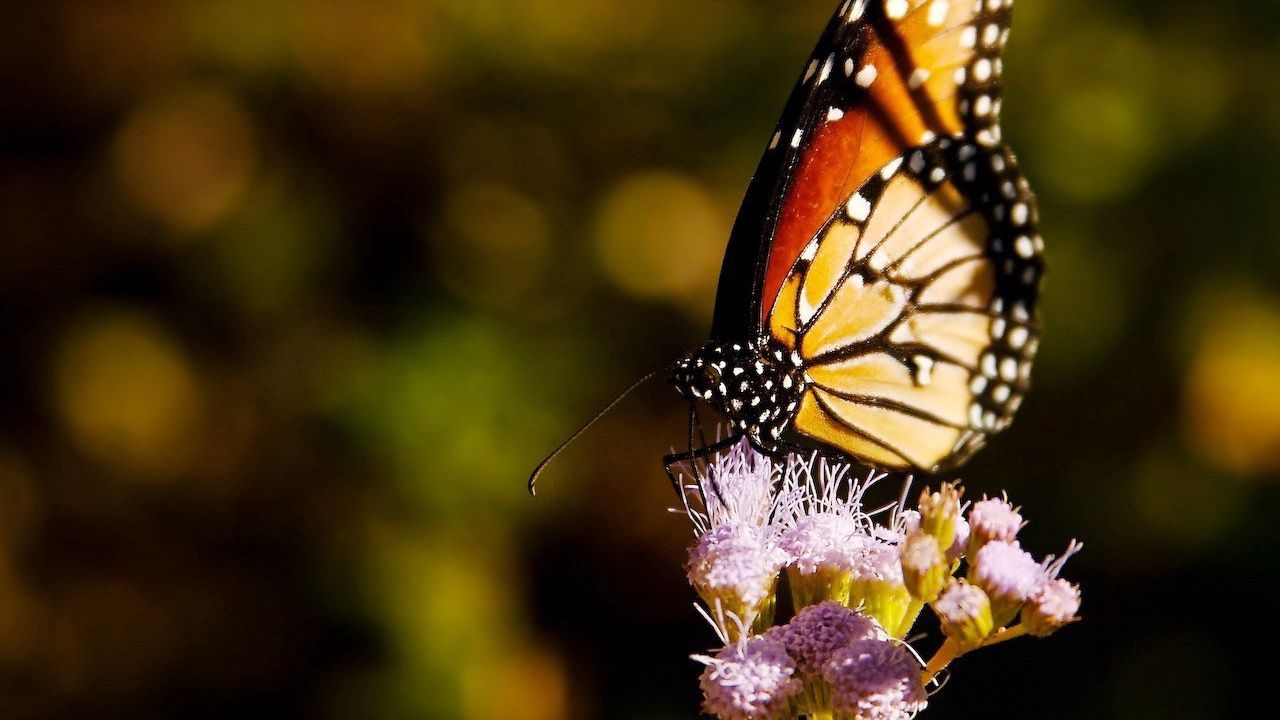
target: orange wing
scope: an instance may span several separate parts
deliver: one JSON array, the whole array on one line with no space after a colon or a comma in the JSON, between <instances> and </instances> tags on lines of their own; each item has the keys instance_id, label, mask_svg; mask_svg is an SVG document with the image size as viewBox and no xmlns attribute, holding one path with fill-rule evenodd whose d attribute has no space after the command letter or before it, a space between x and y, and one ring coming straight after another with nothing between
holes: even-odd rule
<instances>
[{"instance_id":1,"label":"orange wing","mask_svg":"<svg viewBox=\"0 0 1280 720\"><path fill-rule=\"evenodd\" d=\"M821 42L801 84L812 84L809 107L794 127L779 126L772 147L787 143L796 151L793 174L783 185L760 289L761 322L766 323L772 304L799 253L829 218L832 210L889 161L936 136L991 134L999 104L1000 52L1007 37L1010 0L849 0L842 5L836 19L848 25L842 47L827 47Z\"/></svg>"}]
</instances>

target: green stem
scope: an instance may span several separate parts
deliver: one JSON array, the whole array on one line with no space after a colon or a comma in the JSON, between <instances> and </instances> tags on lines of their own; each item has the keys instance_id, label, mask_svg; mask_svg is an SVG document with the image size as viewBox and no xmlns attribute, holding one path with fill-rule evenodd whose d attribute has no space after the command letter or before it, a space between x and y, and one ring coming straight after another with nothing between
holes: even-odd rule
<instances>
[{"instance_id":1,"label":"green stem","mask_svg":"<svg viewBox=\"0 0 1280 720\"><path fill-rule=\"evenodd\" d=\"M897 638L902 638L908 633L914 624L923 608L925 603L921 600L912 598L898 627L892 635Z\"/></svg>"}]
</instances>

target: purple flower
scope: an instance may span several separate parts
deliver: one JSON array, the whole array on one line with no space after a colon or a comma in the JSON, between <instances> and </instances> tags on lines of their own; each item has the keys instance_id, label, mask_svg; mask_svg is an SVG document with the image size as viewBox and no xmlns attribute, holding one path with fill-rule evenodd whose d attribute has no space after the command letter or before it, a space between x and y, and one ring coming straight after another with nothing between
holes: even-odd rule
<instances>
[{"instance_id":1,"label":"purple flower","mask_svg":"<svg viewBox=\"0 0 1280 720\"><path fill-rule=\"evenodd\" d=\"M1081 603L1080 587L1057 578L1067 560L1082 549L1083 545L1073 540L1061 558L1047 557L1043 562L1040 582L1033 591L1022 613L1022 622L1030 633L1040 636L1048 635L1066 624L1079 620L1076 616Z\"/></svg>"},{"instance_id":2,"label":"purple flower","mask_svg":"<svg viewBox=\"0 0 1280 720\"><path fill-rule=\"evenodd\" d=\"M870 541L861 545L852 556L851 570L854 581L880 581L898 585L903 583L902 569L900 559L900 548L896 545L879 541Z\"/></svg>"},{"instance_id":3,"label":"purple flower","mask_svg":"<svg viewBox=\"0 0 1280 720\"><path fill-rule=\"evenodd\" d=\"M691 549L687 570L689 580L709 606L715 607L718 601L724 610L737 616L750 626L766 602L772 599L776 577L786 558L776 546L768 529L750 525L730 524L721 526L701 536Z\"/></svg>"},{"instance_id":4,"label":"purple flower","mask_svg":"<svg viewBox=\"0 0 1280 720\"><path fill-rule=\"evenodd\" d=\"M767 636L755 636L730 645L719 651L715 657L693 656L707 666L701 677L700 684L704 695L703 710L723 720L783 720L793 717L792 702L802 689L802 683L795 678L796 664L788 655L781 642Z\"/></svg>"},{"instance_id":5,"label":"purple flower","mask_svg":"<svg viewBox=\"0 0 1280 720\"><path fill-rule=\"evenodd\" d=\"M907 720L926 706L926 698L921 679L921 668L913 656L899 643L883 640L863 640L855 642L838 652L823 667L823 676L831 686L835 717L844 720Z\"/></svg>"},{"instance_id":6,"label":"purple flower","mask_svg":"<svg viewBox=\"0 0 1280 720\"><path fill-rule=\"evenodd\" d=\"M1043 575L1043 568L1015 542L993 541L984 545L977 554L970 572L970 581L982 588L991 601L992 616L996 626L1003 626L1015 617L1019 609L1039 584Z\"/></svg>"},{"instance_id":7,"label":"purple flower","mask_svg":"<svg viewBox=\"0 0 1280 720\"><path fill-rule=\"evenodd\" d=\"M826 662L831 659L834 653L855 641L867 639L888 639L884 630L873 620L836 602L829 601L807 607L797 613L787 625L777 630L777 636L795 662L800 673L810 675L819 673Z\"/></svg>"},{"instance_id":8,"label":"purple flower","mask_svg":"<svg viewBox=\"0 0 1280 720\"><path fill-rule=\"evenodd\" d=\"M1077 614L1081 603L1081 595L1078 587L1062 579L1053 579L1045 582L1034 591L1022 611L1022 622L1030 633L1039 636L1047 636L1068 623L1078 620Z\"/></svg>"},{"instance_id":9,"label":"purple flower","mask_svg":"<svg viewBox=\"0 0 1280 720\"><path fill-rule=\"evenodd\" d=\"M862 524L855 518L847 515L830 512L821 512L798 517L792 526L782 532L777 545L787 554L789 563L802 575L810 575L822 570L848 571L852 569L854 554L869 541Z\"/></svg>"},{"instance_id":10,"label":"purple flower","mask_svg":"<svg viewBox=\"0 0 1280 720\"><path fill-rule=\"evenodd\" d=\"M696 484L684 487L685 511L693 522L696 532L701 535L723 525L736 524L766 526L772 518L778 498L776 488L780 471L769 457L755 451L745 439L727 451L717 455ZM690 505L691 496L695 503Z\"/></svg>"},{"instance_id":11,"label":"purple flower","mask_svg":"<svg viewBox=\"0 0 1280 720\"><path fill-rule=\"evenodd\" d=\"M970 527L969 554L972 558L986 543L994 541L1010 542L1014 540L1024 523L1021 515L1007 500L999 498L991 498L975 502L969 512L968 520Z\"/></svg>"}]
</instances>

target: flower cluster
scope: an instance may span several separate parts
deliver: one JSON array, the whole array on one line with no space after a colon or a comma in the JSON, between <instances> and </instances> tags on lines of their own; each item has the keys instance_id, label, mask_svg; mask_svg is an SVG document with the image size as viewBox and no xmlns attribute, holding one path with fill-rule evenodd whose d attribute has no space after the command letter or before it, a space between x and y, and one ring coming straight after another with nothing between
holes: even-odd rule
<instances>
[{"instance_id":1,"label":"flower cluster","mask_svg":"<svg viewBox=\"0 0 1280 720\"><path fill-rule=\"evenodd\" d=\"M860 481L848 477L851 467L816 457L775 462L743 442L715 458L685 486L683 511L691 519L697 539L689 553L688 575L724 645L715 654L694 656L706 667L701 679L705 711L723 720L778 720L803 716L839 720L892 720L911 717L926 706L926 688L937 674L963 653L1023 635L1044 636L1077 619L1079 588L1058 577L1065 560L1081 548L1074 541L1059 560L1051 556L1038 562L1018 544L1017 534L1024 524L1020 511L1003 498L986 498L967 506L956 484L924 491L913 510L901 502L868 513L862 505L866 490L886 476L873 474ZM926 607L936 616L945 636L927 664L904 640Z\"/></svg>"}]
</instances>

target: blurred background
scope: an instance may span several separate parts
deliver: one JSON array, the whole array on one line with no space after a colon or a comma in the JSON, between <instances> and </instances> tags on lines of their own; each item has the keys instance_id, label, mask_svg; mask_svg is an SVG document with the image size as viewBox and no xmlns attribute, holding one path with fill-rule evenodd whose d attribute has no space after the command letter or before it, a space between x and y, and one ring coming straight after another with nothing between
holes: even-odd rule
<instances>
[{"instance_id":1,"label":"blurred background","mask_svg":"<svg viewBox=\"0 0 1280 720\"><path fill-rule=\"evenodd\" d=\"M0 34L0 714L7 718L228 717L655 720L696 717L698 667L686 657L714 643L680 571L690 528L677 516L657 457L683 437L683 405L659 382L641 390L551 466L537 500L524 494L525 474L548 450L634 378L704 341L721 253L737 204L784 99L836 0L61 0L11 6ZM1276 509L1280 504L1280 97L1280 6L1270 1L1020 0L1007 59L1006 132L1040 196L1050 266L1042 310L1046 331L1033 391L1014 426L965 469L971 495L1007 489L1032 521L1024 542L1037 554L1059 551L1072 536L1087 543L1066 574L1084 585L1084 621L1049 640L1015 642L962 661L928 717L1193 718L1240 716L1263 699L1245 652L1265 647L1276 602Z\"/></svg>"}]
</instances>

